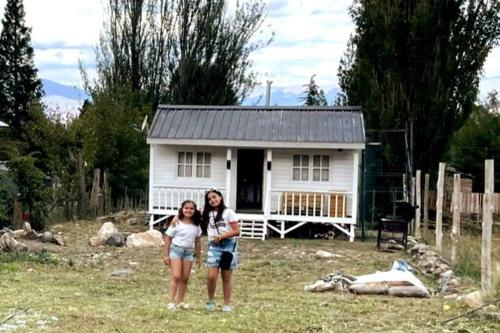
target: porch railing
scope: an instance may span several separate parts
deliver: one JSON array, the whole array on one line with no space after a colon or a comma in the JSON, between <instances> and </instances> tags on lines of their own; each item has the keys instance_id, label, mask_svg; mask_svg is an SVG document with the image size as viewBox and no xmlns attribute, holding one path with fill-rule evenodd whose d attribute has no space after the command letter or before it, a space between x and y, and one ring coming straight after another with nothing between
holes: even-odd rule
<instances>
[{"instance_id":1,"label":"porch railing","mask_svg":"<svg viewBox=\"0 0 500 333\"><path fill-rule=\"evenodd\" d=\"M346 192L332 192L298 191L276 191L272 190L270 197L270 208L269 215L278 218L305 217L314 219L319 218L327 218L346 219L352 217L352 193Z\"/></svg>"},{"instance_id":2,"label":"porch railing","mask_svg":"<svg viewBox=\"0 0 500 333\"><path fill-rule=\"evenodd\" d=\"M179 187L157 186L152 187L152 205L153 211L175 211L179 209L183 201L187 200L191 200L195 201L199 209L203 209L205 192L209 189L208 188L188 187ZM224 196L225 194L225 189L219 189Z\"/></svg>"}]
</instances>

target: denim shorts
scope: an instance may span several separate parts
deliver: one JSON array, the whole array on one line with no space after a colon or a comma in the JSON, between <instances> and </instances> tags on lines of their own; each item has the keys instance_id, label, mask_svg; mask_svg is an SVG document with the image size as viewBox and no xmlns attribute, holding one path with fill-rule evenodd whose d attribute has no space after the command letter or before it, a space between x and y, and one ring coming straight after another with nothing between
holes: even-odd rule
<instances>
[{"instance_id":1,"label":"denim shorts","mask_svg":"<svg viewBox=\"0 0 500 333\"><path fill-rule=\"evenodd\" d=\"M170 250L169 255L170 259L178 259L185 260L194 261L194 248L188 248L182 247L172 244L170 246Z\"/></svg>"},{"instance_id":2,"label":"denim shorts","mask_svg":"<svg viewBox=\"0 0 500 333\"><path fill-rule=\"evenodd\" d=\"M237 239L224 239L220 245L209 241L209 246L208 248L206 266L209 268L219 267L220 260L223 252L228 251L233 253L233 258L231 264L230 269L233 270L237 268L239 264Z\"/></svg>"}]
</instances>

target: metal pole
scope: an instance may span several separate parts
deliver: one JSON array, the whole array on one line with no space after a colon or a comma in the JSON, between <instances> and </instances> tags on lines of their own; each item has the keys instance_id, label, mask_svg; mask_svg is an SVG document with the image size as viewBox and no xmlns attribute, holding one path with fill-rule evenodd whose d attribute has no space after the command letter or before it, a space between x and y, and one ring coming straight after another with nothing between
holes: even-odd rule
<instances>
[{"instance_id":1,"label":"metal pole","mask_svg":"<svg viewBox=\"0 0 500 333\"><path fill-rule=\"evenodd\" d=\"M270 106L271 89L271 87L272 81L268 80L267 81L266 98L265 104L266 106Z\"/></svg>"}]
</instances>

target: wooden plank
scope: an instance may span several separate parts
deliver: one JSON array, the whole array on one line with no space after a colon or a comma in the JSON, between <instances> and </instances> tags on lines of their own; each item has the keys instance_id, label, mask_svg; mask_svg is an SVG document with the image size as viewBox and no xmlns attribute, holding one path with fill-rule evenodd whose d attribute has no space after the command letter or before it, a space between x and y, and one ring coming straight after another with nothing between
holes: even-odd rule
<instances>
[{"instance_id":1,"label":"wooden plank","mask_svg":"<svg viewBox=\"0 0 500 333\"><path fill-rule=\"evenodd\" d=\"M436 238L436 248L438 252L442 252L442 222L443 210L444 188L444 184L445 170L446 164L442 162L439 163L438 179L437 186L436 217L436 224L435 228Z\"/></svg>"},{"instance_id":2,"label":"wooden plank","mask_svg":"<svg viewBox=\"0 0 500 333\"><path fill-rule=\"evenodd\" d=\"M423 214L423 233L424 239L427 237L429 220L428 221L429 192L429 182L430 176L429 174L425 174L424 179L424 193Z\"/></svg>"},{"instance_id":3,"label":"wooden plank","mask_svg":"<svg viewBox=\"0 0 500 333\"><path fill-rule=\"evenodd\" d=\"M451 231L452 248L452 252L451 257L452 265L456 265L458 253L457 254L458 245L460 238L460 220L461 206L461 193L460 174L454 174L453 193L452 201L453 213L453 223Z\"/></svg>"},{"instance_id":4,"label":"wooden plank","mask_svg":"<svg viewBox=\"0 0 500 333\"><path fill-rule=\"evenodd\" d=\"M419 238L421 236L420 232L420 228L421 206L421 170L417 170L416 173L416 182L415 187L416 185L415 193L416 191L416 206L417 206L415 218L415 233L414 231L415 236Z\"/></svg>"},{"instance_id":5,"label":"wooden plank","mask_svg":"<svg viewBox=\"0 0 500 333\"><path fill-rule=\"evenodd\" d=\"M484 292L490 291L492 284L491 280L492 276L491 265L492 235L493 216L494 174L494 160L485 160L485 192L483 198L483 212L482 235L482 246L481 269L481 287Z\"/></svg>"},{"instance_id":6,"label":"wooden plank","mask_svg":"<svg viewBox=\"0 0 500 333\"><path fill-rule=\"evenodd\" d=\"M416 196L415 192L416 184L416 179L417 178L413 177L411 179L411 204L414 208L416 204ZM411 234L415 236L415 217L411 222Z\"/></svg>"}]
</instances>

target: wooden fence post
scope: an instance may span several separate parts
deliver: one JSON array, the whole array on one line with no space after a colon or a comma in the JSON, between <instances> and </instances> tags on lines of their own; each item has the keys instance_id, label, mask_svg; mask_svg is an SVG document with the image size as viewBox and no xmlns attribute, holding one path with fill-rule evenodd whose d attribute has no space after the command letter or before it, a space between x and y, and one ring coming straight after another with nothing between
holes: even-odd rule
<instances>
[{"instance_id":1,"label":"wooden fence post","mask_svg":"<svg viewBox=\"0 0 500 333\"><path fill-rule=\"evenodd\" d=\"M411 204L414 208L415 206L415 205L416 199L415 201L416 196L415 193L416 181L415 177L412 177L411 180ZM411 222L411 234L414 236L416 236L416 227L415 229L416 218L414 218Z\"/></svg>"},{"instance_id":2,"label":"wooden fence post","mask_svg":"<svg viewBox=\"0 0 500 333\"><path fill-rule=\"evenodd\" d=\"M94 175L92 189L90 195L90 206L92 209L92 213L96 216L97 216L99 205L99 199L98 197L100 193L100 170L101 169L97 168L94 171Z\"/></svg>"},{"instance_id":3,"label":"wooden fence post","mask_svg":"<svg viewBox=\"0 0 500 333\"><path fill-rule=\"evenodd\" d=\"M424 188L423 217L423 232L424 240L427 236L428 230L428 211L429 191L429 183L430 175L426 173L424 177Z\"/></svg>"},{"instance_id":4,"label":"wooden fence post","mask_svg":"<svg viewBox=\"0 0 500 333\"><path fill-rule=\"evenodd\" d=\"M453 193L452 199L453 217L453 223L451 231L452 248L451 257L452 265L456 265L457 261L457 250L459 242L460 236L460 224L461 202L461 189L460 182L461 182L459 174L454 174Z\"/></svg>"},{"instance_id":5,"label":"wooden fence post","mask_svg":"<svg viewBox=\"0 0 500 333\"><path fill-rule=\"evenodd\" d=\"M85 169L84 162L82 158L82 153L79 151L77 155L76 161L76 165L77 173L79 178L79 182L78 211L78 219L84 219L87 213L87 197L85 179Z\"/></svg>"},{"instance_id":6,"label":"wooden fence post","mask_svg":"<svg viewBox=\"0 0 500 333\"><path fill-rule=\"evenodd\" d=\"M435 226L436 240L436 248L438 252L442 252L442 218L443 208L444 186L445 168L446 164L440 161L439 166L437 187L437 191L436 214L436 222Z\"/></svg>"},{"instance_id":7,"label":"wooden fence post","mask_svg":"<svg viewBox=\"0 0 500 333\"><path fill-rule=\"evenodd\" d=\"M415 189L416 197L416 204L417 208L415 213L415 237L419 237L421 236L420 229L421 206L421 170L417 170L416 173L416 191Z\"/></svg>"},{"instance_id":8,"label":"wooden fence post","mask_svg":"<svg viewBox=\"0 0 500 333\"><path fill-rule=\"evenodd\" d=\"M492 239L493 209L494 183L494 160L485 160L485 192L483 198L483 211L482 234L481 280L481 289L486 292L491 290L491 280L492 276L491 267L491 253Z\"/></svg>"}]
</instances>

